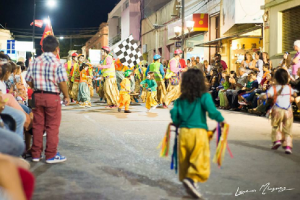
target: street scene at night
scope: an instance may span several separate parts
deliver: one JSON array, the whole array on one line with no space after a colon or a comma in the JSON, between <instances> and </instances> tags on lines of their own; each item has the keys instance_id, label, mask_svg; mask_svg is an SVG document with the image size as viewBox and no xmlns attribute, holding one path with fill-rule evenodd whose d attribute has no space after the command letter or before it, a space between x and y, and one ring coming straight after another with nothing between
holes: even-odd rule
<instances>
[{"instance_id":1,"label":"street scene at night","mask_svg":"<svg viewBox=\"0 0 300 200\"><path fill-rule=\"evenodd\" d=\"M264 200L300 199L300 26L297 20L300 16L300 0L113 0L109 1L95 0L80 1L76 0L0 0L0 200L180 200L196 199L217 200L221 199Z\"/></svg>"}]
</instances>

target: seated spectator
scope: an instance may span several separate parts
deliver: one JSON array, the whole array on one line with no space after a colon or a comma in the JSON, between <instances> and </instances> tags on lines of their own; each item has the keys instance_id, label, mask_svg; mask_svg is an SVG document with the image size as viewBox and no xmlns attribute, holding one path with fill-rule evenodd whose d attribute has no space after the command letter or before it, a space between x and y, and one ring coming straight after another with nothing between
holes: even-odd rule
<instances>
[{"instance_id":1,"label":"seated spectator","mask_svg":"<svg viewBox=\"0 0 300 200\"><path fill-rule=\"evenodd\" d=\"M210 63L206 60L205 59L203 63L204 65L204 71L206 74L206 76L209 76L210 75L211 67L209 64Z\"/></svg>"},{"instance_id":2,"label":"seated spectator","mask_svg":"<svg viewBox=\"0 0 300 200\"><path fill-rule=\"evenodd\" d=\"M300 89L300 68L298 68L297 75L299 76L298 79L294 80L290 80L290 84L292 88L296 89L298 92L298 96L294 98L294 102L296 103L298 110L299 113L300 111L300 95L299 97Z\"/></svg>"},{"instance_id":3,"label":"seated spectator","mask_svg":"<svg viewBox=\"0 0 300 200\"><path fill-rule=\"evenodd\" d=\"M238 102L238 97L239 93L238 92L244 87L245 87L247 80L248 74L246 73L246 69L242 67L240 67L238 71L239 72L239 76L235 84L234 85L232 80L231 83L234 86L231 86L235 89L229 90L226 93L226 94L228 101L230 109L231 108L230 110L234 111L238 110L239 105Z\"/></svg>"},{"instance_id":4,"label":"seated spectator","mask_svg":"<svg viewBox=\"0 0 300 200\"><path fill-rule=\"evenodd\" d=\"M227 107L228 107L228 101L226 96L226 92L230 87L230 81L229 83L230 76L228 75L225 76L225 81L222 83L223 89L219 90L219 94L218 95L220 102L220 106L219 108L223 109Z\"/></svg>"},{"instance_id":5,"label":"seated spectator","mask_svg":"<svg viewBox=\"0 0 300 200\"><path fill-rule=\"evenodd\" d=\"M192 61L192 66L193 68L197 68L197 61L195 60Z\"/></svg>"},{"instance_id":6,"label":"seated spectator","mask_svg":"<svg viewBox=\"0 0 300 200\"><path fill-rule=\"evenodd\" d=\"M241 89L245 91L244 93L239 95L238 97L239 101L240 106L245 105L251 104L252 101L255 95L255 90L258 89L258 84L259 86L257 79L257 73L255 72L250 72L248 76L248 81L246 87L245 87Z\"/></svg>"}]
</instances>

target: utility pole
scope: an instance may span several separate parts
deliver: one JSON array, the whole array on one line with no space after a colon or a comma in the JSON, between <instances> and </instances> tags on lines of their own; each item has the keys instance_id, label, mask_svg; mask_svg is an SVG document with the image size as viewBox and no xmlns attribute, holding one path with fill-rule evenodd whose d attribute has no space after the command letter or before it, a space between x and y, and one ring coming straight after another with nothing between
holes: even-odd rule
<instances>
[{"instance_id":1,"label":"utility pole","mask_svg":"<svg viewBox=\"0 0 300 200\"><path fill-rule=\"evenodd\" d=\"M33 46L33 50L35 50L35 21L36 7L36 0L34 0L34 6L33 21L33 33L32 38ZM34 56L35 52L33 52L33 58L34 60Z\"/></svg>"},{"instance_id":2,"label":"utility pole","mask_svg":"<svg viewBox=\"0 0 300 200\"><path fill-rule=\"evenodd\" d=\"M185 0L181 0L181 7L182 11L181 9L182 25L182 32L181 36L182 34L181 48L183 53L182 54L182 58L184 58L184 45L185 37L184 33L185 21L184 23L185 17Z\"/></svg>"}]
</instances>

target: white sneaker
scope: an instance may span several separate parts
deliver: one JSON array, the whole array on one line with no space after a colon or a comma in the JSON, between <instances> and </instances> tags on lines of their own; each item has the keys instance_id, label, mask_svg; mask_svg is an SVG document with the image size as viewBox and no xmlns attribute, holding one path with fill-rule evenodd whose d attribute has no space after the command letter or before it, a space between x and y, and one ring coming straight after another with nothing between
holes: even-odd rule
<instances>
[{"instance_id":1,"label":"white sneaker","mask_svg":"<svg viewBox=\"0 0 300 200\"><path fill-rule=\"evenodd\" d=\"M152 109L147 109L147 112L150 112L151 110Z\"/></svg>"},{"instance_id":2,"label":"white sneaker","mask_svg":"<svg viewBox=\"0 0 300 200\"><path fill-rule=\"evenodd\" d=\"M155 110L157 108L157 104L155 107L154 105L151 109Z\"/></svg>"},{"instance_id":3,"label":"white sneaker","mask_svg":"<svg viewBox=\"0 0 300 200\"><path fill-rule=\"evenodd\" d=\"M194 197L194 198L198 198L198 199L202 197L202 196L198 190L197 191L197 187L194 181L188 178L186 178L183 180L183 184L188 194Z\"/></svg>"}]
</instances>

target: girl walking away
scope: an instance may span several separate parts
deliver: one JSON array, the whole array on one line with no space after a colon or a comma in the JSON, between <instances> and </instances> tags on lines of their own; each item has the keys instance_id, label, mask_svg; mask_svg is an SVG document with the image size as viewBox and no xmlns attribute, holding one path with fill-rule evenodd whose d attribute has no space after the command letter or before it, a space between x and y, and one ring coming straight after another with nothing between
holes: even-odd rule
<instances>
[{"instance_id":1,"label":"girl walking away","mask_svg":"<svg viewBox=\"0 0 300 200\"><path fill-rule=\"evenodd\" d=\"M148 112L152 109L156 109L157 105L157 103L155 99L157 91L157 84L154 77L154 73L153 72L149 72L147 76L147 79L141 82L141 87L146 87L146 107Z\"/></svg>"},{"instance_id":2,"label":"girl walking away","mask_svg":"<svg viewBox=\"0 0 300 200\"><path fill-rule=\"evenodd\" d=\"M90 78L89 73L89 65L84 63L80 68L80 79L79 90L77 99L79 102L79 106L82 107L91 107L90 89L89 88L88 82L88 78Z\"/></svg>"},{"instance_id":3,"label":"girl walking away","mask_svg":"<svg viewBox=\"0 0 300 200\"><path fill-rule=\"evenodd\" d=\"M119 95L119 103L118 112L121 112L123 106L125 106L125 110L124 113L131 113L131 111L129 111L130 99L131 101L130 95L131 87L130 76L132 75L132 71L128 70L124 72L124 75L125 77L120 84L121 89Z\"/></svg>"},{"instance_id":4,"label":"girl walking away","mask_svg":"<svg viewBox=\"0 0 300 200\"><path fill-rule=\"evenodd\" d=\"M288 72L284 69L278 69L275 74L276 85L270 88L267 92L267 98L273 98L274 105L271 111L271 119L272 131L271 135L273 144L272 149L275 150L279 148L282 144L286 154L292 154L292 140L291 129L293 122L293 113L291 105L291 98L295 91L288 85L289 77Z\"/></svg>"},{"instance_id":5,"label":"girl walking away","mask_svg":"<svg viewBox=\"0 0 300 200\"><path fill-rule=\"evenodd\" d=\"M181 90L182 93L179 99L174 102L174 108L170 111L173 124L179 127L179 179L183 184L189 194L197 198L201 198L201 194L197 190L196 182L204 182L208 180L210 173L210 154L208 132L208 127L206 121L206 113L208 113L210 118L220 122L224 122L224 118L216 108L212 98L207 89L205 83L205 78L201 70L192 68L185 72L182 77Z\"/></svg>"}]
</instances>

